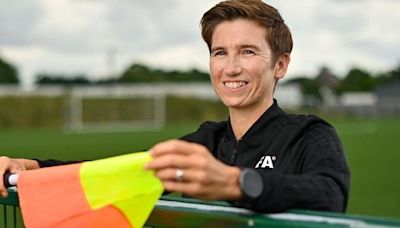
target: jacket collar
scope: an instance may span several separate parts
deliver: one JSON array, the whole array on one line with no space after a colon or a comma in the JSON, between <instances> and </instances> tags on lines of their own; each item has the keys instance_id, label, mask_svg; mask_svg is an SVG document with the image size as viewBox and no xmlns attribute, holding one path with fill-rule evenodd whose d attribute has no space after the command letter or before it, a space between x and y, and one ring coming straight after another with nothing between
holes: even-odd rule
<instances>
[{"instance_id":1,"label":"jacket collar","mask_svg":"<svg viewBox=\"0 0 400 228\"><path fill-rule=\"evenodd\" d=\"M275 98L272 104L247 131L240 140L241 141L247 142L250 144L254 144L251 142L258 142L257 137L258 138L260 132L264 131L268 124L278 117L286 114L278 105L278 104ZM228 126L227 131L225 137L225 141L232 141L232 140L236 141L229 118L227 122Z\"/></svg>"}]
</instances>

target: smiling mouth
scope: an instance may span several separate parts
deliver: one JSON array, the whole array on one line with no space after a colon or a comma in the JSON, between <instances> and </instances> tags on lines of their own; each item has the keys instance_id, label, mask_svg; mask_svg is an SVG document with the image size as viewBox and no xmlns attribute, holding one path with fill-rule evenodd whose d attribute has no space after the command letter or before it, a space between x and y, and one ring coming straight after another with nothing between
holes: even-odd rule
<instances>
[{"instance_id":1,"label":"smiling mouth","mask_svg":"<svg viewBox=\"0 0 400 228\"><path fill-rule=\"evenodd\" d=\"M224 82L224 86L230 89L235 89L240 88L248 84L248 82L240 81L236 81L234 82Z\"/></svg>"}]
</instances>

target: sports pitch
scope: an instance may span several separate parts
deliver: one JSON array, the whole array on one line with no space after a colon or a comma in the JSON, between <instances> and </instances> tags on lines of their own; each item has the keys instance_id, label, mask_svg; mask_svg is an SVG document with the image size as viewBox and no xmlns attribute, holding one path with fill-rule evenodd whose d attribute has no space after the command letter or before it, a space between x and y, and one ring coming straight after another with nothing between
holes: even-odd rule
<instances>
[{"instance_id":1,"label":"sports pitch","mask_svg":"<svg viewBox=\"0 0 400 228\"><path fill-rule=\"evenodd\" d=\"M362 120L358 119L335 119L329 120L336 128L341 138L345 148L346 154L352 173L350 199L347 213L400 218L400 179L398 175L400 171L400 136L400 118L387 119ZM95 159L144 150L163 140L180 137L196 129L199 124L193 123L185 123L183 124L171 124L161 131L148 131L116 133L72 134L53 129L16 129L0 130L0 155L16 157L38 158L42 159L51 158L70 160L76 160Z\"/></svg>"}]
</instances>

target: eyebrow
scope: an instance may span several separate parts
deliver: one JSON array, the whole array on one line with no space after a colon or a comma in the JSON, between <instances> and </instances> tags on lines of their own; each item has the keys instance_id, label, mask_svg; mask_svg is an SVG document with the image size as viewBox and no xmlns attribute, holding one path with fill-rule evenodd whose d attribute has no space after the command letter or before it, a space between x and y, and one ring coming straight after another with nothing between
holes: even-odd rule
<instances>
[{"instance_id":1,"label":"eyebrow","mask_svg":"<svg viewBox=\"0 0 400 228\"><path fill-rule=\"evenodd\" d=\"M260 48L258 46L254 45L240 45L240 49L251 48L251 49L255 49L256 51L260 51Z\"/></svg>"},{"instance_id":2,"label":"eyebrow","mask_svg":"<svg viewBox=\"0 0 400 228\"><path fill-rule=\"evenodd\" d=\"M215 48L211 48L210 53L213 53L218 50L223 50L226 48L220 47L213 47Z\"/></svg>"},{"instance_id":3,"label":"eyebrow","mask_svg":"<svg viewBox=\"0 0 400 228\"><path fill-rule=\"evenodd\" d=\"M258 46L254 45L245 44L243 45L239 45L239 49L244 49L249 48L257 50L255 51L260 51L260 48ZM211 48L210 53L212 53L218 50L225 50L226 48L220 46L216 46L218 47Z\"/></svg>"}]
</instances>

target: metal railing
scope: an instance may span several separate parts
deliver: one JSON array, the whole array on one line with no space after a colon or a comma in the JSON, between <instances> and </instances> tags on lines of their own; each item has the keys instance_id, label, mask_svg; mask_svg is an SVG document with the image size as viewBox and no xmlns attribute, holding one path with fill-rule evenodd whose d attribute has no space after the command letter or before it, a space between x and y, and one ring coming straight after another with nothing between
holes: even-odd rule
<instances>
[{"instance_id":1,"label":"metal railing","mask_svg":"<svg viewBox=\"0 0 400 228\"><path fill-rule=\"evenodd\" d=\"M228 204L224 202L214 201L204 201L173 196L163 196L157 203L155 208L146 222L145 227L238 227L295 227L299 228L312 227L322 227L326 228L347 227L367 228L378 227L400 227L400 220L365 216L359 216L337 213L300 210L290 210L289 212L272 214L262 214L240 208L232 207ZM15 190L9 189L9 196L6 198L0 198L0 203L3 208L0 207L0 216L3 216L3 222L0 221L0 227L8 228L15 227L15 228L24 227L19 208L18 195Z\"/></svg>"},{"instance_id":2,"label":"metal railing","mask_svg":"<svg viewBox=\"0 0 400 228\"><path fill-rule=\"evenodd\" d=\"M13 227L14 228L24 227L23 224L22 217L20 212L19 207L18 195L14 187L8 190L9 194L7 198L0 198L0 217L1 219L1 216L3 221L0 220L0 227L9 228Z\"/></svg>"}]
</instances>

